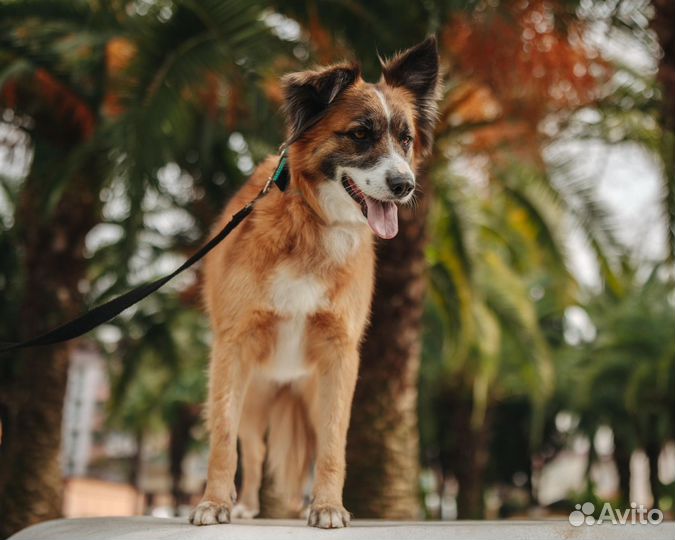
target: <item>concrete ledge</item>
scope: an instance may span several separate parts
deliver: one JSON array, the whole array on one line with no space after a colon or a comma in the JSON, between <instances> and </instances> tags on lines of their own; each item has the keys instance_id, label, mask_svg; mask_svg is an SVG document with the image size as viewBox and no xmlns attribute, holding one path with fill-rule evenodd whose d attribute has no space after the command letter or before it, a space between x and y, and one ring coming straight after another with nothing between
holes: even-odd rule
<instances>
[{"instance_id":1,"label":"concrete ledge","mask_svg":"<svg viewBox=\"0 0 675 540\"><path fill-rule=\"evenodd\" d=\"M232 524L197 527L189 525L184 519L167 519L147 517L56 519L30 527L12 536L10 540L239 540L315 539L392 540L465 540L488 539L511 540L583 539L596 540L675 540L675 522L664 522L658 525L603 525L573 527L566 521L493 521L414 522L371 521L355 520L349 528L327 531L307 527L301 520L235 520Z\"/></svg>"}]
</instances>

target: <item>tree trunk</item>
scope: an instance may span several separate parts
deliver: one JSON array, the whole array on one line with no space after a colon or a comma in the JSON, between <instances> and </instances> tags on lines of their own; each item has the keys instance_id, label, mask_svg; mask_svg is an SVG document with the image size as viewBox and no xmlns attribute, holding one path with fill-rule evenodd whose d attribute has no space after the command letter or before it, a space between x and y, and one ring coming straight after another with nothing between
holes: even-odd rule
<instances>
[{"instance_id":1,"label":"tree trunk","mask_svg":"<svg viewBox=\"0 0 675 540\"><path fill-rule=\"evenodd\" d=\"M59 456L63 399L66 383L68 356L66 347L59 347L49 351L17 354L10 360L2 360L13 373L10 377L3 376L3 385L11 378L13 387L2 391L3 427L3 442L0 453L0 536L4 538L29 525L60 516L63 490ZM37 328L33 325L24 328Z\"/></svg>"},{"instance_id":2,"label":"tree trunk","mask_svg":"<svg viewBox=\"0 0 675 540\"><path fill-rule=\"evenodd\" d=\"M651 413L647 419L647 427L645 435L646 442L644 450L649 463L649 484L653 499L652 508L659 508L659 499L662 491L658 473L658 464L661 451L661 441L658 435L658 428L659 420L658 415Z\"/></svg>"},{"instance_id":3,"label":"tree trunk","mask_svg":"<svg viewBox=\"0 0 675 540\"><path fill-rule=\"evenodd\" d=\"M617 470L619 482L619 500L623 507L627 507L630 503L630 480L631 476L630 469L631 452L626 446L621 439L617 436L615 431L615 439L613 456Z\"/></svg>"},{"instance_id":4,"label":"tree trunk","mask_svg":"<svg viewBox=\"0 0 675 540\"><path fill-rule=\"evenodd\" d=\"M659 499L661 491L661 485L658 474L658 463L661 450L660 443L656 440L652 440L645 446L645 452L648 459L649 467L649 483L653 499L652 506L654 508L659 508Z\"/></svg>"},{"instance_id":5,"label":"tree trunk","mask_svg":"<svg viewBox=\"0 0 675 540\"><path fill-rule=\"evenodd\" d=\"M169 444L169 466L172 483L171 489L174 505L174 515L179 516L179 510L181 505L189 502L181 486L183 477L183 461L189 449L191 440L192 440L190 433L192 429L199 420L200 416L198 410L192 404L182 403L177 408L175 416L170 423Z\"/></svg>"},{"instance_id":6,"label":"tree trunk","mask_svg":"<svg viewBox=\"0 0 675 540\"><path fill-rule=\"evenodd\" d=\"M60 516L63 492L60 453L63 401L66 387L69 349L66 345L23 350L0 360L0 410L3 433L0 457L0 537L4 538L22 528L38 522ZM76 315L82 310L83 304L77 285L85 276L84 237L94 224L99 204L98 198L86 182L74 180L49 219L44 219L44 209L40 205L46 180L32 172L23 189L16 211L18 246L22 255L21 272L21 308L15 328L18 337L29 337L44 331ZM33 170L42 157L36 144Z\"/></svg>"},{"instance_id":7,"label":"tree trunk","mask_svg":"<svg viewBox=\"0 0 675 540\"><path fill-rule=\"evenodd\" d=\"M659 63L658 78L663 90L663 126L672 133L675 129L675 31L673 27L673 21L675 17L675 4L670 0L653 0L653 5L655 9L655 15L651 24L663 52Z\"/></svg>"},{"instance_id":8,"label":"tree trunk","mask_svg":"<svg viewBox=\"0 0 675 540\"><path fill-rule=\"evenodd\" d=\"M426 286L425 264L426 228L429 201L423 196L418 208L399 208L399 233L395 239L379 243L377 273L370 328L361 350L361 365L352 412L347 451L347 476L345 488L345 506L359 518L417 519L420 515L419 492L419 441L417 412L418 378L421 349L421 322ZM428 194L430 187L425 174L420 174L418 178L424 193Z\"/></svg>"},{"instance_id":9,"label":"tree trunk","mask_svg":"<svg viewBox=\"0 0 675 540\"><path fill-rule=\"evenodd\" d=\"M458 519L484 519L484 500L485 478L489 459L490 431L490 410L486 411L485 417L480 427L471 426L472 408L471 400L463 400L455 406L454 420L452 426L457 443L453 471L458 483L458 494L457 499Z\"/></svg>"},{"instance_id":10,"label":"tree trunk","mask_svg":"<svg viewBox=\"0 0 675 540\"><path fill-rule=\"evenodd\" d=\"M661 86L662 95L661 114L660 122L664 132L661 142L661 153L664 167L666 200L665 208L668 221L668 230L669 261L673 262L675 258L675 187L675 124L675 31L672 23L675 18L675 3L671 0L653 0L652 4L655 10L655 14L651 22L651 26L655 33L663 53L659 61L658 72L658 80Z\"/></svg>"},{"instance_id":11,"label":"tree trunk","mask_svg":"<svg viewBox=\"0 0 675 540\"><path fill-rule=\"evenodd\" d=\"M129 461L129 467L127 479L128 483L140 492L140 477L142 468L144 440L144 433L142 429L138 429L134 434L135 450Z\"/></svg>"}]
</instances>

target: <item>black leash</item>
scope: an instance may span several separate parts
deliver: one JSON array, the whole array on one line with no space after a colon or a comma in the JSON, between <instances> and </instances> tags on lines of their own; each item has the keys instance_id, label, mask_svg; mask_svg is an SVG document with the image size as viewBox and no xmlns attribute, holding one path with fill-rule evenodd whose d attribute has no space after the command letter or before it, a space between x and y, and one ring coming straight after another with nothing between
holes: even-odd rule
<instances>
[{"instance_id":1,"label":"black leash","mask_svg":"<svg viewBox=\"0 0 675 540\"><path fill-rule=\"evenodd\" d=\"M21 342L9 343L3 343L0 347L0 354L14 350L37 346L44 346L64 342L79 337L100 325L110 320L128 308L142 300L160 288L179 274L193 265L219 244L253 211L257 202L269 193L272 184L276 185L281 191L285 190L290 180L288 168L287 150L283 150L276 168L256 197L237 212L221 231L204 245L178 268L169 274L155 280L149 283L143 284L105 303L95 307L76 318L48 332Z\"/></svg>"}]
</instances>

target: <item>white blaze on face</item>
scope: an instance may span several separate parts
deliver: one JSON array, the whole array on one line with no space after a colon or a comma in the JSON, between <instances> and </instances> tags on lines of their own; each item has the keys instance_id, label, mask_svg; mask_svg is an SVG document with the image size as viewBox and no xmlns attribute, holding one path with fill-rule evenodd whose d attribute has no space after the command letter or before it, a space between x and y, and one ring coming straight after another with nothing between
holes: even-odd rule
<instances>
[{"instance_id":1,"label":"white blaze on face","mask_svg":"<svg viewBox=\"0 0 675 540\"><path fill-rule=\"evenodd\" d=\"M384 168L384 185L391 198L391 195L386 184L386 174L395 171L402 175L408 175L414 179L415 177L410 165L402 155L395 150L395 143L390 132L387 132L386 136L387 140L388 153L382 158L376 167ZM379 90L375 88L375 92L381 103L388 125L391 120L391 113L384 94ZM412 192L409 196L400 202L405 203L412 197Z\"/></svg>"},{"instance_id":2,"label":"white blaze on face","mask_svg":"<svg viewBox=\"0 0 675 540\"><path fill-rule=\"evenodd\" d=\"M414 179L414 174L408 162L396 149L392 134L388 131L385 136L387 150L373 167L365 168L342 166L338 167L336 173L338 182L346 175L365 196L365 201L367 208L367 221L374 233L385 239L393 238L398 233L398 220L396 203L406 203L414 196L412 192L402 198L395 196L387 182L387 177L393 175L399 175ZM391 117L390 109L383 94L378 90L374 90L381 103L383 112L388 122Z\"/></svg>"}]
</instances>

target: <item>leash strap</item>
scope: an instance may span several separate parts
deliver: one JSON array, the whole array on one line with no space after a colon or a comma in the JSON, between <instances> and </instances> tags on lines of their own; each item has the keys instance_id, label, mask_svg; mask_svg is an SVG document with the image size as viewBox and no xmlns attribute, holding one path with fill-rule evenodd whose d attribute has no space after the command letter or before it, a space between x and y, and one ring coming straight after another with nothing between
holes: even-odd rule
<instances>
[{"instance_id":1,"label":"leash strap","mask_svg":"<svg viewBox=\"0 0 675 540\"><path fill-rule=\"evenodd\" d=\"M128 308L144 299L200 260L227 237L242 221L252 213L257 202L269 193L272 184L276 185L281 191L285 190L290 180L288 165L287 153L284 149L275 170L257 196L236 213L228 223L210 240L174 271L151 282L143 284L105 303L95 307L76 318L43 334L21 342L11 343L2 343L0 347L0 354L29 347L50 345L67 341L83 335L91 330L115 317Z\"/></svg>"}]
</instances>

